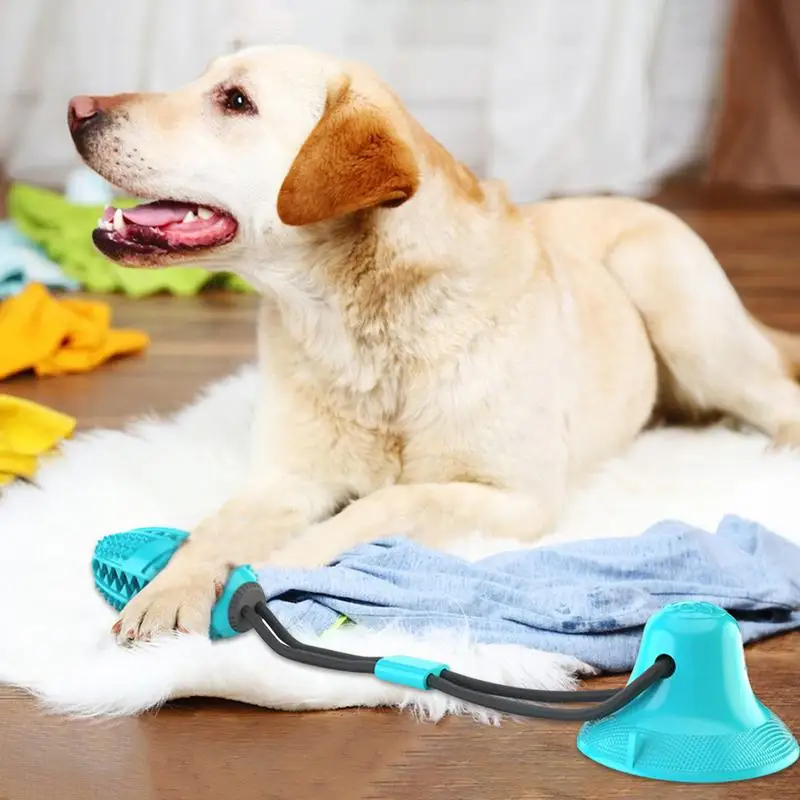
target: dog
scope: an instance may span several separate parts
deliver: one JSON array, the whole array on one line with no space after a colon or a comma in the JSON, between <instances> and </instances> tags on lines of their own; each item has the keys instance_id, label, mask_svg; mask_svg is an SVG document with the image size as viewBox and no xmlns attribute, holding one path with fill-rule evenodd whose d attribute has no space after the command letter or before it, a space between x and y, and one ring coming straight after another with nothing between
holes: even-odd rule
<instances>
[{"instance_id":1,"label":"dog","mask_svg":"<svg viewBox=\"0 0 800 800\"><path fill-rule=\"evenodd\" d=\"M662 208L628 197L563 198L520 207L509 201L500 182L479 180L416 122L393 92L365 65L337 60L298 46L250 48L215 60L200 78L173 92L72 98L67 123L78 152L88 166L125 192L154 201L128 210L107 209L92 234L96 247L113 261L134 268L158 268L188 262L240 274L262 295L258 326L261 391L254 428L248 479L237 494L195 528L164 570L123 609L112 631L123 645L172 631L207 633L211 610L232 565L246 563L309 567L327 565L356 544L399 531L431 547L476 529L501 538L534 540L554 525L569 491L604 461L618 455L658 416L723 414L765 432L777 446L800 442L800 337L765 327L747 312L708 246L685 223Z\"/></svg>"}]
</instances>

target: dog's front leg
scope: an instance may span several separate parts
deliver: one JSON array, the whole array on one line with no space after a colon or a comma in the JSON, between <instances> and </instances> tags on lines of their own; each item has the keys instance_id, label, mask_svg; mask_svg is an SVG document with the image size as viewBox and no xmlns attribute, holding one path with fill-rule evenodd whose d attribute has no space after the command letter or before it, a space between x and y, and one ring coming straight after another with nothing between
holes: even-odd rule
<instances>
[{"instance_id":1,"label":"dog's front leg","mask_svg":"<svg viewBox=\"0 0 800 800\"><path fill-rule=\"evenodd\" d=\"M313 567L325 565L347 550L361 543L392 535L406 535L428 546L439 547L449 539L476 531L481 531L499 538L531 540L543 535L554 521L563 501L563 488L553 487L551 491L525 493L472 483L394 485L379 490L351 504L336 516L311 526L306 532L294 538L284 547L269 556L268 563L277 566Z\"/></svg>"},{"instance_id":2,"label":"dog's front leg","mask_svg":"<svg viewBox=\"0 0 800 800\"><path fill-rule=\"evenodd\" d=\"M313 482L287 478L258 488L244 491L226 503L214 514L202 522L175 553L166 568L124 608L112 630L123 643L140 639L147 640L162 632L174 630L204 633L208 630L212 606L223 588L231 568L240 564L264 562L271 551L283 544L295 533L332 512L336 503L336 493Z\"/></svg>"}]
</instances>

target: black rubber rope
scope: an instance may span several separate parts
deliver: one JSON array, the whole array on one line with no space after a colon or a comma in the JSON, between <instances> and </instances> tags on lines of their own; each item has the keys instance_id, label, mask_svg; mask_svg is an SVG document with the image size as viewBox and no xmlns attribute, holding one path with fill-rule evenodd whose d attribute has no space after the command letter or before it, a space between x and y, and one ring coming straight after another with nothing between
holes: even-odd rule
<instances>
[{"instance_id":1,"label":"black rubber rope","mask_svg":"<svg viewBox=\"0 0 800 800\"><path fill-rule=\"evenodd\" d=\"M451 682L466 689L483 692L500 697L507 697L546 703L570 703L597 702L608 699L614 695L617 690L547 691L502 685L476 679L445 669L440 675ZM263 600L255 606L256 612L278 638L295 649L340 659L347 662L369 663L372 669L379 659L375 657L366 657L342 653L325 649L301 642L291 635Z\"/></svg>"},{"instance_id":2,"label":"black rubber rope","mask_svg":"<svg viewBox=\"0 0 800 800\"><path fill-rule=\"evenodd\" d=\"M440 677L457 686L470 690L499 697L504 697L535 702L548 703L571 703L598 702L608 700L617 693L619 689L566 691L531 689L497 684L477 679L448 670L443 670Z\"/></svg>"},{"instance_id":3,"label":"black rubber rope","mask_svg":"<svg viewBox=\"0 0 800 800\"><path fill-rule=\"evenodd\" d=\"M657 658L655 663L627 686L614 693L611 698L593 705L579 708L563 708L522 701L514 698L502 697L471 690L455 684L441 676L430 675L427 682L428 687L477 706L488 708L511 715L566 721L588 721L600 719L618 711L659 681L673 674L676 662L669 656L663 655Z\"/></svg>"},{"instance_id":4,"label":"black rubber rope","mask_svg":"<svg viewBox=\"0 0 800 800\"><path fill-rule=\"evenodd\" d=\"M584 721L603 717L615 712L644 692L658 681L672 674L675 668L674 660L668 656L660 656L653 665L634 681L620 690L553 691L517 688L479 680L444 669L440 676L430 675L427 682L428 687L473 704L516 715L564 720ZM246 606L241 612L268 646L280 656L296 662L329 669L359 673L372 673L379 658L347 654L303 643L291 635L263 601L256 604L255 609ZM590 707L567 709L553 708L546 703L578 703L591 702L597 704Z\"/></svg>"},{"instance_id":5,"label":"black rubber rope","mask_svg":"<svg viewBox=\"0 0 800 800\"><path fill-rule=\"evenodd\" d=\"M303 643L293 637L277 620L263 602L258 602L255 609L248 606L242 609L241 614L252 626L261 639L275 652L287 660L328 669L356 673L373 673L378 658L357 656L328 650ZM279 631L280 637L275 633Z\"/></svg>"},{"instance_id":6,"label":"black rubber rope","mask_svg":"<svg viewBox=\"0 0 800 800\"><path fill-rule=\"evenodd\" d=\"M332 650L305 643L297 639L286 629L264 601L256 603L256 612L278 638L292 647L297 649L359 663L367 664L373 669L380 657L362 656Z\"/></svg>"}]
</instances>

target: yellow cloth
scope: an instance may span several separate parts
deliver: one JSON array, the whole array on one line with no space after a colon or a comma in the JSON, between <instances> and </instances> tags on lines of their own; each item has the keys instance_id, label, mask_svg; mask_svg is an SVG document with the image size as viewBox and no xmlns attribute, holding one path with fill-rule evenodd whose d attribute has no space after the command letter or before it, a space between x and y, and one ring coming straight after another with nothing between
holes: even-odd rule
<instances>
[{"instance_id":1,"label":"yellow cloth","mask_svg":"<svg viewBox=\"0 0 800 800\"><path fill-rule=\"evenodd\" d=\"M73 432L76 425L76 420L68 416L27 400L7 395L0 395L0 485L7 484L17 477L29 479L35 474L38 464L38 457L51 451L54 446Z\"/></svg>"},{"instance_id":2,"label":"yellow cloth","mask_svg":"<svg viewBox=\"0 0 800 800\"><path fill-rule=\"evenodd\" d=\"M0 303L0 380L16 373L31 369L39 376L45 376L88 371L115 356L133 353L141 350L149 344L149 339L145 333L135 330L114 330L110 328L111 312L109 306L102 302L72 298L55 299L41 284L31 283L20 293Z\"/></svg>"}]
</instances>

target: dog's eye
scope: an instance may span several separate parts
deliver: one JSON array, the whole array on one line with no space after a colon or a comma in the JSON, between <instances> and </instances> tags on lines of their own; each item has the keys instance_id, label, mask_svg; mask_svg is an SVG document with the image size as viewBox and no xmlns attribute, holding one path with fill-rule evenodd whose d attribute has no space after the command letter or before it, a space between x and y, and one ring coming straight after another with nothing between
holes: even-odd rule
<instances>
[{"instance_id":1,"label":"dog's eye","mask_svg":"<svg viewBox=\"0 0 800 800\"><path fill-rule=\"evenodd\" d=\"M224 107L227 111L240 114L252 114L256 113L255 106L245 92L238 87L232 87L223 91L221 99Z\"/></svg>"}]
</instances>

